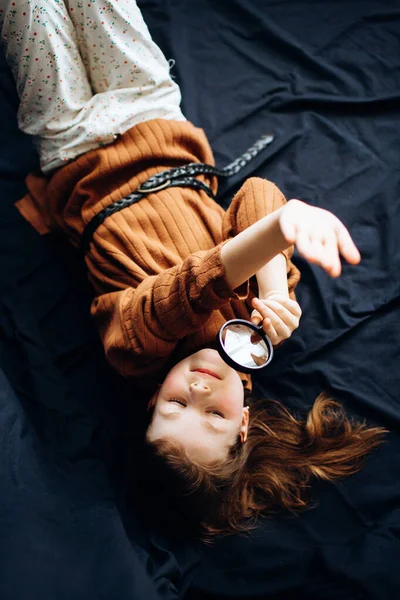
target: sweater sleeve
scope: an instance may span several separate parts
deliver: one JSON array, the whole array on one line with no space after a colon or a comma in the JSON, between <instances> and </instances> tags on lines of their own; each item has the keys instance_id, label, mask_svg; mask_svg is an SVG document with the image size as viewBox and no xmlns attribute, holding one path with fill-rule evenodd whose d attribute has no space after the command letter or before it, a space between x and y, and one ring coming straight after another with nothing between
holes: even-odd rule
<instances>
[{"instance_id":1,"label":"sweater sleeve","mask_svg":"<svg viewBox=\"0 0 400 600\"><path fill-rule=\"evenodd\" d=\"M259 178L253 177L247 180L236 194L224 216L223 227L223 239L228 239L235 236L263 217L273 212L278 209L286 203L285 197L275 184L267 180ZM281 253L286 257L287 267L288 288L291 299L295 298L294 291L300 278L300 273L291 260L295 248L292 246Z\"/></svg>"},{"instance_id":2,"label":"sweater sleeve","mask_svg":"<svg viewBox=\"0 0 400 600\"><path fill-rule=\"evenodd\" d=\"M233 298L245 299L248 291L247 283L233 291L226 282L224 269L220 257L220 249L224 242L210 250L197 252L191 255L181 263L157 275L146 277L136 288L130 287L124 290L103 294L97 297L92 304L92 314L97 320L108 361L125 377L150 376L160 371L180 340L203 327L207 322L213 311L221 307Z\"/></svg>"},{"instance_id":3,"label":"sweater sleeve","mask_svg":"<svg viewBox=\"0 0 400 600\"><path fill-rule=\"evenodd\" d=\"M252 178L247 180L233 200L222 221L222 242L210 249L193 253L179 263L156 274L136 279L133 273L129 276L132 266L126 252L121 252L114 240L113 249L112 274L105 273L110 267L110 250L106 253L107 261L98 259L100 270L93 263L90 269L93 282L99 293L92 306L92 314L97 320L108 361L125 377L152 376L160 371L173 353L179 341L204 327L214 311L219 309L233 298L245 300L249 293L248 281L234 291L227 284L220 251L223 244L261 218L282 206L287 201L275 185L263 179ZM299 272L290 260L293 248L286 250L289 291L292 296L299 277ZM122 285L124 289L118 290L117 285ZM117 269L116 262L121 264Z\"/></svg>"}]
</instances>

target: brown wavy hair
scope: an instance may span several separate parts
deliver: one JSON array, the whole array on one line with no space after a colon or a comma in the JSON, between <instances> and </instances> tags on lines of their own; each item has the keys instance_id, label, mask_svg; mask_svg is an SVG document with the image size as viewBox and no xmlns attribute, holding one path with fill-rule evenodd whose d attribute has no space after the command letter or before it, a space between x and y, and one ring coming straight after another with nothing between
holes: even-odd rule
<instances>
[{"instance_id":1,"label":"brown wavy hair","mask_svg":"<svg viewBox=\"0 0 400 600\"><path fill-rule=\"evenodd\" d=\"M155 483L158 508L159 513L161 495L168 512L168 522L177 524L175 519L190 521L204 541L208 541L219 534L228 534L248 531L254 527L258 518L280 510L297 511L309 505L309 489L312 478L334 481L355 473L361 468L364 457L381 443L386 429L367 426L365 422L357 422L346 417L342 406L322 393L316 400L306 419L301 421L278 401L256 401L251 403L249 428L247 441L242 445L239 437L231 448L226 461L203 465L195 462L186 455L184 448L163 439L146 444L152 462L145 469Z\"/></svg>"}]
</instances>

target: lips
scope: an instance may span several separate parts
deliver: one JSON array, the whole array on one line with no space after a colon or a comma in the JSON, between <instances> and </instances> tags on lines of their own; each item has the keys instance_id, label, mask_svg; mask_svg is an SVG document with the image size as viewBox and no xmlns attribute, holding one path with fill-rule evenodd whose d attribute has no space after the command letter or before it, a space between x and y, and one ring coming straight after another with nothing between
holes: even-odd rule
<instances>
[{"instance_id":1,"label":"lips","mask_svg":"<svg viewBox=\"0 0 400 600\"><path fill-rule=\"evenodd\" d=\"M194 372L197 372L208 375L215 378L219 380L221 379L216 373L210 370L206 369L195 369Z\"/></svg>"}]
</instances>

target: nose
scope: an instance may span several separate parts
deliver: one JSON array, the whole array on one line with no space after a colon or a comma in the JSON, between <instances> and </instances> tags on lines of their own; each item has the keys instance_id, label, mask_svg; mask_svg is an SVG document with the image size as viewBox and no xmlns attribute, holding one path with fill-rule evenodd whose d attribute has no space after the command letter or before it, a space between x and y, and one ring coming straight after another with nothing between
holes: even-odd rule
<instances>
[{"instance_id":1,"label":"nose","mask_svg":"<svg viewBox=\"0 0 400 600\"><path fill-rule=\"evenodd\" d=\"M189 388L192 393L203 396L208 396L211 392L211 388L206 384L208 383L198 381L194 381L189 384Z\"/></svg>"}]
</instances>

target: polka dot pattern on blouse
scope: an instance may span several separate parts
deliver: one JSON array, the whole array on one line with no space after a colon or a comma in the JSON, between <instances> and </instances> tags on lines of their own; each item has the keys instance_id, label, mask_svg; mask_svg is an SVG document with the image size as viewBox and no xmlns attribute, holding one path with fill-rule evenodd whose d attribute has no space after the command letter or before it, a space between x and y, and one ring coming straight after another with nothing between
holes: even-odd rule
<instances>
[{"instance_id":1,"label":"polka dot pattern on blouse","mask_svg":"<svg viewBox=\"0 0 400 600\"><path fill-rule=\"evenodd\" d=\"M20 129L33 136L40 155L41 168L46 173L90 150L110 142L137 123L156 118L184 120L180 107L181 96L179 88L170 75L169 63L152 39L135 0L49 0L41 3L29 0L8 0L0 10L0 22L1 40L15 79L20 100L18 119Z\"/></svg>"}]
</instances>

